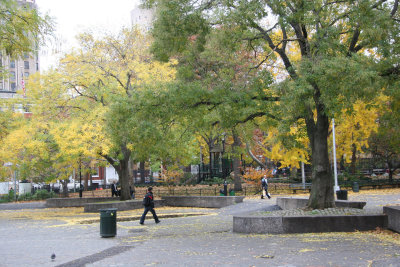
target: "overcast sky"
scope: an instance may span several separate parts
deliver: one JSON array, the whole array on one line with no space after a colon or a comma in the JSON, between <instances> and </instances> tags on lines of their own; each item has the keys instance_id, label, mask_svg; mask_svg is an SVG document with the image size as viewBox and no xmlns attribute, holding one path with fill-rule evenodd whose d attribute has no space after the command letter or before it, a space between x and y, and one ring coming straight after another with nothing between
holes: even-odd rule
<instances>
[{"instance_id":1,"label":"overcast sky","mask_svg":"<svg viewBox=\"0 0 400 267\"><path fill-rule=\"evenodd\" d=\"M140 0L35 0L39 10L43 14L48 13L56 21L56 35L60 41L57 45L53 42L52 44L48 43L47 47L43 48L40 54L40 59L41 71L47 70L50 66L54 65L61 53L69 51L73 47L77 46L75 39L76 35L86 30L118 32L123 26L130 26L130 11L139 5ZM54 53L62 51L57 54Z\"/></svg>"}]
</instances>

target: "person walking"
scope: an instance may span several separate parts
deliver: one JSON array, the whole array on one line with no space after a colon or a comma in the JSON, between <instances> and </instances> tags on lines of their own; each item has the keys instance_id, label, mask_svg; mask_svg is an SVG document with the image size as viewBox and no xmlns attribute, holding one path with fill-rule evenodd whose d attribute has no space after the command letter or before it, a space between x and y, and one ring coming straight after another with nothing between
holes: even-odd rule
<instances>
[{"instance_id":1,"label":"person walking","mask_svg":"<svg viewBox=\"0 0 400 267\"><path fill-rule=\"evenodd\" d=\"M262 187L262 192L261 199L264 199L264 195L268 197L270 200L271 198L271 197L269 193L268 192L268 184L267 177L265 174L261 181Z\"/></svg>"},{"instance_id":2,"label":"person walking","mask_svg":"<svg viewBox=\"0 0 400 267\"><path fill-rule=\"evenodd\" d=\"M152 191L152 187L149 187L145 196L143 200L144 209L144 213L142 215L139 223L143 225L145 220L146 215L148 212L149 211L151 212L155 221L155 223L160 223L160 221L158 218L154 209L154 197Z\"/></svg>"},{"instance_id":3,"label":"person walking","mask_svg":"<svg viewBox=\"0 0 400 267\"><path fill-rule=\"evenodd\" d=\"M119 196L119 193L117 188L116 181L113 181L113 184L111 186L112 197L114 197L114 195L117 196Z\"/></svg>"}]
</instances>

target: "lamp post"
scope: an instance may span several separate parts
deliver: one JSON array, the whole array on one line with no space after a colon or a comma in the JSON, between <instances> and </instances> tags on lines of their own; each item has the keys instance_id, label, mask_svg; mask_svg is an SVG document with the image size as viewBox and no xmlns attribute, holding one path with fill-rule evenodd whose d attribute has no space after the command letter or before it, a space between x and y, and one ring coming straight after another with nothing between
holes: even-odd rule
<instances>
[{"instance_id":1,"label":"lamp post","mask_svg":"<svg viewBox=\"0 0 400 267\"><path fill-rule=\"evenodd\" d=\"M16 181L17 173L16 172L18 171L14 170L14 201L16 201Z\"/></svg>"},{"instance_id":2,"label":"lamp post","mask_svg":"<svg viewBox=\"0 0 400 267\"><path fill-rule=\"evenodd\" d=\"M332 120L332 127L333 145L333 151L334 175L335 186L334 187L335 192L340 190L340 188L338 184L337 171L336 153L336 149L335 134L335 126L334 117Z\"/></svg>"},{"instance_id":3,"label":"lamp post","mask_svg":"<svg viewBox=\"0 0 400 267\"><path fill-rule=\"evenodd\" d=\"M303 189L305 189L305 180L306 182L305 176L304 163L302 160L301 165L301 171L302 179Z\"/></svg>"},{"instance_id":4,"label":"lamp post","mask_svg":"<svg viewBox=\"0 0 400 267\"><path fill-rule=\"evenodd\" d=\"M225 178L224 183L224 196L227 196L228 195L227 182Z\"/></svg>"},{"instance_id":5,"label":"lamp post","mask_svg":"<svg viewBox=\"0 0 400 267\"><path fill-rule=\"evenodd\" d=\"M82 183L81 168L81 156L79 159L79 177L80 181L79 190L79 197L82 198Z\"/></svg>"}]
</instances>

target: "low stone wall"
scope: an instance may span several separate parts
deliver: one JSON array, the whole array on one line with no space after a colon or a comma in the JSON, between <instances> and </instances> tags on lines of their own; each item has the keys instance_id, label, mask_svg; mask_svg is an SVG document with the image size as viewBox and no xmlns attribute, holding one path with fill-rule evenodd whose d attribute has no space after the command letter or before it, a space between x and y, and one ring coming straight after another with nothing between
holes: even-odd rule
<instances>
[{"instance_id":1,"label":"low stone wall","mask_svg":"<svg viewBox=\"0 0 400 267\"><path fill-rule=\"evenodd\" d=\"M191 207L214 208L221 208L227 206L232 205L236 203L243 202L244 196L163 196L161 200L155 200L155 206ZM84 204L84 212L99 212L100 209L111 208L116 208L120 211L125 210L130 210L143 208L142 200L130 200L128 201L119 201L104 203L90 203Z\"/></svg>"},{"instance_id":2,"label":"low stone wall","mask_svg":"<svg viewBox=\"0 0 400 267\"><path fill-rule=\"evenodd\" d=\"M387 228L387 215L355 215L333 216L303 216L299 217L281 216L253 216L246 215L242 216L233 216L233 232L242 233L255 233L259 234L270 233L274 234L293 233L306 233L329 232L346 232L374 230L376 227Z\"/></svg>"},{"instance_id":3,"label":"low stone wall","mask_svg":"<svg viewBox=\"0 0 400 267\"><path fill-rule=\"evenodd\" d=\"M116 198L108 197L93 197L91 198L55 198L47 199L46 202L46 207L51 208L75 207L83 207L85 204L90 203L102 202L113 201L119 201L119 198L115 197Z\"/></svg>"},{"instance_id":4,"label":"low stone wall","mask_svg":"<svg viewBox=\"0 0 400 267\"><path fill-rule=\"evenodd\" d=\"M377 227L386 228L388 224L388 216L383 214L373 215L367 215L363 214L357 215L306 215L284 216L280 215L262 216L247 214L233 217L233 231L240 233L269 233L273 234L294 233L345 232L373 230ZM281 209L286 210L297 209L306 207L309 199L301 198L277 198L277 204ZM335 201L336 207L363 209L367 202L355 202L342 200Z\"/></svg>"},{"instance_id":5,"label":"low stone wall","mask_svg":"<svg viewBox=\"0 0 400 267\"><path fill-rule=\"evenodd\" d=\"M165 206L186 207L192 207L213 208L220 208L232 205L238 203L243 202L244 196L163 196L162 199L165 200Z\"/></svg>"},{"instance_id":6,"label":"low stone wall","mask_svg":"<svg viewBox=\"0 0 400 267\"><path fill-rule=\"evenodd\" d=\"M84 205L84 212L93 212L91 213L99 212L100 209L116 208L119 211L138 209L142 209L143 207L142 200L129 200L125 201L119 201L104 203L89 203ZM164 206L164 200L155 200L155 207L157 207Z\"/></svg>"},{"instance_id":7,"label":"low stone wall","mask_svg":"<svg viewBox=\"0 0 400 267\"><path fill-rule=\"evenodd\" d=\"M383 207L383 213L387 215L388 217L388 229L390 229L399 233L400 233L400 206L390 206L386 207Z\"/></svg>"},{"instance_id":8,"label":"low stone wall","mask_svg":"<svg viewBox=\"0 0 400 267\"><path fill-rule=\"evenodd\" d=\"M294 198L288 197L286 198L277 198L277 205L282 209L296 209L306 207L307 203L308 203L308 199L302 198ZM335 203L336 207L351 208L363 209L363 208L366 204L366 202L358 202L343 200L336 200Z\"/></svg>"}]
</instances>

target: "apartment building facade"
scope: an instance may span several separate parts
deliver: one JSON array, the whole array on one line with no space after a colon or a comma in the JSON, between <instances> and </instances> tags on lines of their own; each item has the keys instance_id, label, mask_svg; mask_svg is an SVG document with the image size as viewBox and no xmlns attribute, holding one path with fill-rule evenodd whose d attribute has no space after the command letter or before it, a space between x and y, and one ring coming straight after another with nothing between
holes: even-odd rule
<instances>
[{"instance_id":1,"label":"apartment building facade","mask_svg":"<svg viewBox=\"0 0 400 267\"><path fill-rule=\"evenodd\" d=\"M22 57L16 58L11 57L7 55L2 51L0 51L0 68L1 72L0 77L0 98L12 98L17 96L17 91L24 92L25 88L25 83L28 77L39 70L39 59L38 48L35 53L25 53ZM22 6L28 8L32 8L37 9L37 6L34 0L19 0L18 3Z\"/></svg>"}]
</instances>

